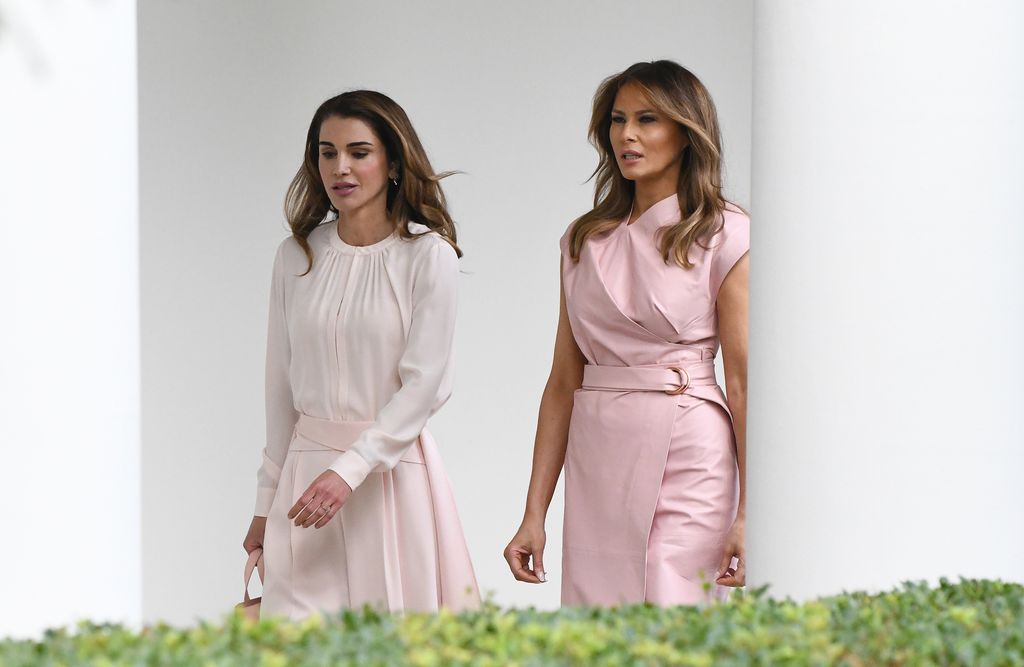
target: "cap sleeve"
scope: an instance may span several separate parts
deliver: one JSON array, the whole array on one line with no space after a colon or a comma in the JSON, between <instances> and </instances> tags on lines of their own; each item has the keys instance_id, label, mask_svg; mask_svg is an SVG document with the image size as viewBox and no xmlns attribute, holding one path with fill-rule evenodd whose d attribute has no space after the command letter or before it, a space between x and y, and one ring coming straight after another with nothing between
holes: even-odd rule
<instances>
[{"instance_id":1,"label":"cap sleeve","mask_svg":"<svg viewBox=\"0 0 1024 667\"><path fill-rule=\"evenodd\" d=\"M559 243L560 250L563 256L568 257L569 255L569 247L572 229L574 223L570 223L560 238Z\"/></svg>"},{"instance_id":2,"label":"cap sleeve","mask_svg":"<svg viewBox=\"0 0 1024 667\"><path fill-rule=\"evenodd\" d=\"M724 213L724 223L721 230L713 237L711 244L710 281L710 293L712 301L716 301L719 290L726 277L735 265L749 250L750 221L747 215L739 211L727 209Z\"/></svg>"}]
</instances>

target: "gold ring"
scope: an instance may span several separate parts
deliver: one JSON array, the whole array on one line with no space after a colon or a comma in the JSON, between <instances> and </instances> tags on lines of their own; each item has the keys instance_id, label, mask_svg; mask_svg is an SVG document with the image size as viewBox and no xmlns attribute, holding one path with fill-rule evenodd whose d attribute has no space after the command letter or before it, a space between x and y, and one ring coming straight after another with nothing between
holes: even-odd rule
<instances>
[{"instance_id":1,"label":"gold ring","mask_svg":"<svg viewBox=\"0 0 1024 667\"><path fill-rule=\"evenodd\" d=\"M677 367L670 367L666 370L675 371L679 376L679 387L669 390L665 390L665 393L669 395L677 395L683 393L688 387L690 379L686 371Z\"/></svg>"}]
</instances>

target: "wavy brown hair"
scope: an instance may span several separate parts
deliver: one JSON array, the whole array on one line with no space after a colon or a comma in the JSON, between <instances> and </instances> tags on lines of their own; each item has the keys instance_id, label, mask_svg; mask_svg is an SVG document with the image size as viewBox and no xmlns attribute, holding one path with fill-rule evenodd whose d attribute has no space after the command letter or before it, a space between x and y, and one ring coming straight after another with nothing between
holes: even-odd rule
<instances>
[{"instance_id":1,"label":"wavy brown hair","mask_svg":"<svg viewBox=\"0 0 1024 667\"><path fill-rule=\"evenodd\" d=\"M731 205L723 198L721 182L721 140L716 110L709 92L693 73L671 60L637 63L603 81L595 94L588 137L599 153L599 164L590 178L595 178L594 208L574 221L570 237L570 256L578 262L583 245L589 237L614 229L631 210L636 185L620 173L610 138L611 114L617 92L627 84L636 84L656 110L679 125L686 136L687 145L682 154L677 194L682 215L680 221L659 230L659 248L666 262L672 259L685 269L693 266L688 255L692 245L709 239L722 227L724 210Z\"/></svg>"},{"instance_id":2,"label":"wavy brown hair","mask_svg":"<svg viewBox=\"0 0 1024 667\"><path fill-rule=\"evenodd\" d=\"M312 267L313 253L308 241L309 234L323 222L328 212L334 211L319 173L319 134L322 123L330 117L355 118L367 123L383 144L388 163L393 164L398 176L398 186L388 180L386 206L389 217L394 220L402 237L409 238L415 236L408 230L408 222L418 222L436 232L452 246L460 258L463 251L457 246L455 225L449 213L440 180L455 172L434 173L424 148L407 115L400 105L384 94L369 90L357 90L340 94L323 102L312 117L307 134L303 162L287 190L284 209L292 234L309 259L306 274Z\"/></svg>"}]
</instances>

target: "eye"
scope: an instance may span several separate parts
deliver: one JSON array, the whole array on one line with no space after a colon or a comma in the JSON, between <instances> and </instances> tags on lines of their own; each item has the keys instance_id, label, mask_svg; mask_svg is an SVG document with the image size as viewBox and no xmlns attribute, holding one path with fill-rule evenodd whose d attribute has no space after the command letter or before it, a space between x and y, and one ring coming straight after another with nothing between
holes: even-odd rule
<instances>
[{"instance_id":1,"label":"eye","mask_svg":"<svg viewBox=\"0 0 1024 667\"><path fill-rule=\"evenodd\" d=\"M620 124L625 122L625 118L622 116L612 116L610 121L614 124Z\"/></svg>"},{"instance_id":2,"label":"eye","mask_svg":"<svg viewBox=\"0 0 1024 667\"><path fill-rule=\"evenodd\" d=\"M657 121L657 117L653 115L644 115L639 118L641 123L652 123Z\"/></svg>"},{"instance_id":3,"label":"eye","mask_svg":"<svg viewBox=\"0 0 1024 667\"><path fill-rule=\"evenodd\" d=\"M321 157L327 159L333 159L336 155L337 154L333 151L325 151L321 152Z\"/></svg>"},{"instance_id":4,"label":"eye","mask_svg":"<svg viewBox=\"0 0 1024 667\"><path fill-rule=\"evenodd\" d=\"M360 159L365 158L368 154L368 152L362 151L356 151L352 153L353 158Z\"/></svg>"}]
</instances>

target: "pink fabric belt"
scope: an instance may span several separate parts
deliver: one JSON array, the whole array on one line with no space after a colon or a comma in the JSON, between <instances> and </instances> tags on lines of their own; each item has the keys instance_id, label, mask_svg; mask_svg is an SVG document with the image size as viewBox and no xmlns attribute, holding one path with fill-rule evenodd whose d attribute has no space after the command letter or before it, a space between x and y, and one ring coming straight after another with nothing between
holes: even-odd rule
<instances>
[{"instance_id":1,"label":"pink fabric belt","mask_svg":"<svg viewBox=\"0 0 1024 667\"><path fill-rule=\"evenodd\" d=\"M690 362L654 367L624 367L597 365L585 365L582 388L588 390L613 391L659 391L669 394L682 394L690 387L713 385L717 384L713 359L702 361Z\"/></svg>"},{"instance_id":2,"label":"pink fabric belt","mask_svg":"<svg viewBox=\"0 0 1024 667\"><path fill-rule=\"evenodd\" d=\"M301 414L294 428L295 433L300 438L294 438L290 448L294 451L323 451L328 449L343 452L349 450L363 432L372 426L375 422L343 421L334 421ZM415 443L407 449L400 459L404 462L425 464L423 452L418 438Z\"/></svg>"}]
</instances>

